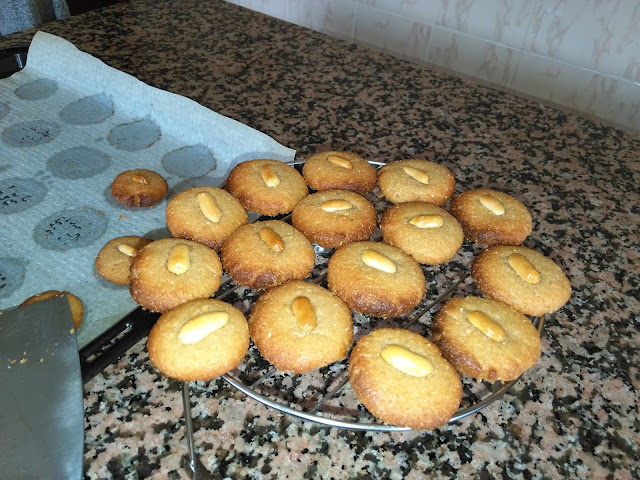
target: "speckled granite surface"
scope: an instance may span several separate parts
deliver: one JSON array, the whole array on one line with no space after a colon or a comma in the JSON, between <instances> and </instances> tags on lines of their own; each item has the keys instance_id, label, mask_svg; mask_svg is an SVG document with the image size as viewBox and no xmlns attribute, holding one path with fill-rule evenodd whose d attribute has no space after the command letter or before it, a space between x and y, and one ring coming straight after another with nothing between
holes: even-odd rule
<instances>
[{"instance_id":1,"label":"speckled granite surface","mask_svg":"<svg viewBox=\"0 0 640 480\"><path fill-rule=\"evenodd\" d=\"M152 85L189 97L214 110L246 123L298 151L299 160L320 149L350 150L373 160L388 161L436 153L436 159L453 170L460 189L487 186L512 193L531 209L535 230L525 245L540 251L559 263L570 279L574 290L569 304L546 320L542 359L505 397L474 415L432 432L363 432L327 427L282 414L243 396L221 380L191 385L196 448L214 478L546 478L640 478L639 346L640 342L640 238L638 224L640 209L640 141L618 130L355 46L221 2L139 0L92 12L41 28ZM149 363L143 339L126 356L85 385L85 478L189 478L180 384L159 375ZM29 44L33 30L0 39L0 48Z\"/></svg>"}]
</instances>

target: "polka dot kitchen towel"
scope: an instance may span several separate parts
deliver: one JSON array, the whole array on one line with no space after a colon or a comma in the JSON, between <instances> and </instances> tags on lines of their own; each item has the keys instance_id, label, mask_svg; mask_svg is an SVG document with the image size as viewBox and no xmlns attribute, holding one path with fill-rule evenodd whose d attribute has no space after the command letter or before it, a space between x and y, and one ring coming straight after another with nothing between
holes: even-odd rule
<instances>
[{"instance_id":1,"label":"polka dot kitchen towel","mask_svg":"<svg viewBox=\"0 0 640 480\"><path fill-rule=\"evenodd\" d=\"M0 82L0 295L0 310L13 308L29 297L46 290L70 291L84 303L85 320L78 330L78 345L84 346L137 307L126 286L111 284L95 273L94 262L98 252L107 241L117 236L136 235L156 239L170 236L165 223L165 203L174 194L191 187L203 185L219 186L236 163L256 158L270 158L291 162L296 154L264 134L212 111L187 98L151 87L131 76L110 67L61 38L39 31L30 45L25 69ZM163 201L150 208L127 208L116 202L110 194L110 184L120 172L133 169L155 170L167 180L169 192Z\"/></svg>"}]
</instances>

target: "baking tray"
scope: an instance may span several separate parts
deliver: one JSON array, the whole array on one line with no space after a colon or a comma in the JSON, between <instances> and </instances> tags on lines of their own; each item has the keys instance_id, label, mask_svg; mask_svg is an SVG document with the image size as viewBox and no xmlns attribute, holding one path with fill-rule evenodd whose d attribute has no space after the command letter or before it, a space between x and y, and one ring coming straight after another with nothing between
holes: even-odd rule
<instances>
[{"instance_id":1,"label":"baking tray","mask_svg":"<svg viewBox=\"0 0 640 480\"><path fill-rule=\"evenodd\" d=\"M348 383L347 359L307 373L294 375L278 371L265 360L252 343L242 363L235 369L222 376L223 380L242 393L267 406L286 414L328 426L356 430L393 432L411 430L406 427L399 427L382 423L376 419L361 405ZM355 343L362 336L377 328L388 327L407 328L428 337L432 317L446 300L453 296L482 295L469 276L471 262L484 247L476 243L465 241L455 258L445 264L437 266L421 265L427 282L425 297L415 309L402 317L386 318L369 317L353 311ZM159 316L139 308L81 351L81 362L84 380L89 379L126 352L129 348L147 334ZM499 399L517 383L518 379L508 382L485 382L463 376L463 397L461 406L449 423L454 422L473 414ZM221 286L213 297L234 305L248 317L255 302L263 291L235 284L225 272L222 278ZM326 287L327 264L333 250L316 246L316 263L311 276L307 280ZM379 217L391 205L376 188L365 197L375 206ZM541 335L546 317L532 317L531 319ZM375 241L383 239L379 227L370 238ZM250 214L250 222L271 218ZM380 169L385 163L369 161L375 167ZM304 162L292 162L293 166L300 170ZM290 222L290 215L275 217Z\"/></svg>"}]
</instances>

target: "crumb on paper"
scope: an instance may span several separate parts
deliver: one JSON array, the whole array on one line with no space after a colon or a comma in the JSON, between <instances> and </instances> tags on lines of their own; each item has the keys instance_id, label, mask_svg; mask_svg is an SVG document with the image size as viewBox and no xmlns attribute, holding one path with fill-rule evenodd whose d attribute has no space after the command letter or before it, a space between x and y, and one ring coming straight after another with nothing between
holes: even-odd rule
<instances>
[{"instance_id":1,"label":"crumb on paper","mask_svg":"<svg viewBox=\"0 0 640 480\"><path fill-rule=\"evenodd\" d=\"M43 363L44 359L42 358L40 358L40 362Z\"/></svg>"},{"instance_id":2,"label":"crumb on paper","mask_svg":"<svg viewBox=\"0 0 640 480\"><path fill-rule=\"evenodd\" d=\"M27 358L23 358L20 360L20 364L23 364L27 362L28 360Z\"/></svg>"},{"instance_id":3,"label":"crumb on paper","mask_svg":"<svg viewBox=\"0 0 640 480\"><path fill-rule=\"evenodd\" d=\"M120 214L119 217L120 218L124 220L128 219L128 217L126 215L122 214Z\"/></svg>"},{"instance_id":4,"label":"crumb on paper","mask_svg":"<svg viewBox=\"0 0 640 480\"><path fill-rule=\"evenodd\" d=\"M70 330L70 334L73 334L75 331L75 327L72 327Z\"/></svg>"}]
</instances>

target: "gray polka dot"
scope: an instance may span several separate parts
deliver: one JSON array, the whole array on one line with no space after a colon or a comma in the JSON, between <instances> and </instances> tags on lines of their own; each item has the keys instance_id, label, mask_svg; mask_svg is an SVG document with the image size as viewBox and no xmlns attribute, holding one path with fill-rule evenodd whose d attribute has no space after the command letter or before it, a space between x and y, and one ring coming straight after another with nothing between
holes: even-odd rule
<instances>
[{"instance_id":1,"label":"gray polka dot","mask_svg":"<svg viewBox=\"0 0 640 480\"><path fill-rule=\"evenodd\" d=\"M76 101L64 107L60 113L60 117L65 123L73 125L86 125L97 124L102 122L114 114L114 106L111 97L105 94L98 94L92 96L86 97Z\"/></svg>"},{"instance_id":2,"label":"gray polka dot","mask_svg":"<svg viewBox=\"0 0 640 480\"><path fill-rule=\"evenodd\" d=\"M70 148L62 151L49 158L47 162L47 168L53 176L66 179L71 179L88 178L104 171L111 163L110 157L106 154L96 149L83 146Z\"/></svg>"},{"instance_id":3,"label":"gray polka dot","mask_svg":"<svg viewBox=\"0 0 640 480\"><path fill-rule=\"evenodd\" d=\"M163 156L162 163L165 170L170 173L182 177L199 177L208 174L216 169L217 164L210 150L202 145L195 145L186 147L172 151Z\"/></svg>"},{"instance_id":4,"label":"gray polka dot","mask_svg":"<svg viewBox=\"0 0 640 480\"><path fill-rule=\"evenodd\" d=\"M48 192L48 188L42 183L30 178L10 178L8 179L0 180L0 214L11 214L24 211L40 203L45 197Z\"/></svg>"},{"instance_id":5,"label":"gray polka dot","mask_svg":"<svg viewBox=\"0 0 640 480\"><path fill-rule=\"evenodd\" d=\"M24 122L10 126L4 129L1 136L3 141L10 146L19 147L29 147L44 144L49 142L59 135L60 131L59 125L55 123L44 121L36 121Z\"/></svg>"},{"instance_id":6,"label":"gray polka dot","mask_svg":"<svg viewBox=\"0 0 640 480\"><path fill-rule=\"evenodd\" d=\"M135 151L147 148L154 144L161 137L161 131L159 126L150 120L146 119L126 124L120 125L113 128L109 133L107 139L111 144L120 149L128 151Z\"/></svg>"},{"instance_id":7,"label":"gray polka dot","mask_svg":"<svg viewBox=\"0 0 640 480\"><path fill-rule=\"evenodd\" d=\"M10 109L8 105L2 102L0 102L0 119L4 118L9 113Z\"/></svg>"},{"instance_id":8,"label":"gray polka dot","mask_svg":"<svg viewBox=\"0 0 640 480\"><path fill-rule=\"evenodd\" d=\"M54 213L40 221L34 229L33 236L36 243L47 250L65 251L90 245L103 236L107 228L107 220L103 212L87 208L82 208L73 210L66 210Z\"/></svg>"},{"instance_id":9,"label":"gray polka dot","mask_svg":"<svg viewBox=\"0 0 640 480\"><path fill-rule=\"evenodd\" d=\"M0 298L7 298L20 287L23 283L26 271L25 263L21 259L12 257L0 257Z\"/></svg>"},{"instance_id":10,"label":"gray polka dot","mask_svg":"<svg viewBox=\"0 0 640 480\"><path fill-rule=\"evenodd\" d=\"M54 94L57 90L58 86L56 80L46 79L39 79L23 85L17 88L14 93L20 98L27 100L38 100L46 98Z\"/></svg>"}]
</instances>

